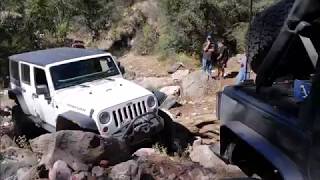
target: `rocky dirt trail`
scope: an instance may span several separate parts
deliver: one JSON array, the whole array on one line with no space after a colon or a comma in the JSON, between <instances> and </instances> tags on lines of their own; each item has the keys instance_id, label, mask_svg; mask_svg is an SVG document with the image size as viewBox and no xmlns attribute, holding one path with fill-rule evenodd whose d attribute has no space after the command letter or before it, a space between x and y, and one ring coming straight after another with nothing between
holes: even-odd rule
<instances>
[{"instance_id":1,"label":"rocky dirt trail","mask_svg":"<svg viewBox=\"0 0 320 180\"><path fill-rule=\"evenodd\" d=\"M31 140L21 137L15 137L13 124L10 120L10 114L1 114L0 125L0 179L16 179L20 180L43 179L57 180L116 179L126 180L133 179L201 179L205 180L226 179L236 177L246 177L237 167L225 164L212 151L213 144L219 142L219 122L215 115L216 92L222 89L225 85L233 83L233 79L229 79L217 81L212 79L208 80L198 68L189 64L176 64L165 62L159 62L155 56L135 56L130 54L119 59L126 69L126 77L152 90L156 89L167 95L161 107L169 110L176 125L173 130L177 132L173 136L173 144L187 138L178 127L190 133L196 140L190 143L187 148L178 153L168 155L165 147L155 145L151 148L140 149L134 153L123 142L113 138L105 138L93 133L77 131L61 131L43 135ZM1 108L8 106L5 112L10 112L13 103L2 95ZM229 67L237 68L237 64L233 61ZM231 72L232 68L227 70Z\"/></svg>"},{"instance_id":2,"label":"rocky dirt trail","mask_svg":"<svg viewBox=\"0 0 320 180\"><path fill-rule=\"evenodd\" d=\"M222 90L224 86L233 84L235 80L234 78L240 66L238 62L239 55L230 59L227 67L226 72L231 78L222 79L220 80L208 79L193 62L186 63L186 64L168 61L160 62L156 56L137 56L130 54L119 59L125 67L127 71L127 78L149 89L157 89L166 94L172 99L177 102L178 105L171 108L169 110L174 116L176 121L184 126L195 135L202 137L205 144L213 144L219 141L219 123L216 117L216 93Z\"/></svg>"}]
</instances>

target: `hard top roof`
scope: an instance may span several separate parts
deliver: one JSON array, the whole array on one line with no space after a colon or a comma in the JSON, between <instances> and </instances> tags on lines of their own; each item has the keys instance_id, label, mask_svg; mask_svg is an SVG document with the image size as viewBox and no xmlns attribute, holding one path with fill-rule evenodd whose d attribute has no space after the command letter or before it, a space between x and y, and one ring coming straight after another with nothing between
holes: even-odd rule
<instances>
[{"instance_id":1,"label":"hard top roof","mask_svg":"<svg viewBox=\"0 0 320 180\"><path fill-rule=\"evenodd\" d=\"M10 60L26 62L32 64L43 66L54 63L72 59L77 58L94 55L105 54L106 52L96 49L89 49L71 48L67 48L63 47L65 48L57 48L42 50L35 51L14 55L9 57Z\"/></svg>"}]
</instances>

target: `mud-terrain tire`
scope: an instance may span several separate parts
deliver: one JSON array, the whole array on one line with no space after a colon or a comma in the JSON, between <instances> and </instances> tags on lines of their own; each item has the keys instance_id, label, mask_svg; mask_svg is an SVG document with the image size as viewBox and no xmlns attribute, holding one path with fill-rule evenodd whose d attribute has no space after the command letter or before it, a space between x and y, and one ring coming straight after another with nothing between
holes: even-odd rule
<instances>
[{"instance_id":1,"label":"mud-terrain tire","mask_svg":"<svg viewBox=\"0 0 320 180\"><path fill-rule=\"evenodd\" d=\"M35 125L27 116L23 111L20 106L21 105L17 105L12 108L12 120L14 124L14 129L15 135L16 137L20 136L24 136L28 139L31 139L43 134L47 132L43 129L36 126Z\"/></svg>"},{"instance_id":2,"label":"mud-terrain tire","mask_svg":"<svg viewBox=\"0 0 320 180\"><path fill-rule=\"evenodd\" d=\"M177 154L178 155L182 155L184 154L186 149L195 139L193 134L187 129L185 127L174 121L173 117L171 117L165 111L161 110L159 110L158 114L163 118L164 122L164 127L162 131L155 137L156 140L159 144L167 149L167 153L171 155Z\"/></svg>"},{"instance_id":3,"label":"mud-terrain tire","mask_svg":"<svg viewBox=\"0 0 320 180\"><path fill-rule=\"evenodd\" d=\"M271 6L257 15L253 20L250 25L250 27L247 35L248 45L248 61L251 66L251 68L256 74L259 70L259 68L271 47L273 43L277 37L292 7L294 0L281 0L281 1Z\"/></svg>"}]
</instances>

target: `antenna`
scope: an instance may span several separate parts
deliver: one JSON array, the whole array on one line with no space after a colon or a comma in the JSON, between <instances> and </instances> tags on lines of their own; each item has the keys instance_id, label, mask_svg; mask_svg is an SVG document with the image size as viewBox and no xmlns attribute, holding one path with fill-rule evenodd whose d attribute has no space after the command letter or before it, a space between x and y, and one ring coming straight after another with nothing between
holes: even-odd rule
<instances>
[{"instance_id":1,"label":"antenna","mask_svg":"<svg viewBox=\"0 0 320 180\"><path fill-rule=\"evenodd\" d=\"M251 22L252 21L253 13L253 0L250 0L249 11L249 26ZM246 57L245 77L244 80L250 79L250 72L248 72L248 63L249 65L248 60L248 58ZM247 57L249 53L247 49L247 51L246 55ZM250 34L250 31L249 32Z\"/></svg>"}]
</instances>

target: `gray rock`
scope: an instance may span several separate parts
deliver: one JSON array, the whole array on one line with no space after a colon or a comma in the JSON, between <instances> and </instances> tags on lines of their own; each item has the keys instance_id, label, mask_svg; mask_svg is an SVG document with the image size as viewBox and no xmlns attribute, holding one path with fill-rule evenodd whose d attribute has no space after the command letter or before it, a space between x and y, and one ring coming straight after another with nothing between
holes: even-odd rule
<instances>
[{"instance_id":1,"label":"gray rock","mask_svg":"<svg viewBox=\"0 0 320 180\"><path fill-rule=\"evenodd\" d=\"M1 144L0 142L0 151L4 150L10 147L18 147L11 138L7 135L3 135L0 140Z\"/></svg>"},{"instance_id":2,"label":"gray rock","mask_svg":"<svg viewBox=\"0 0 320 180\"><path fill-rule=\"evenodd\" d=\"M211 114L199 114L201 115L195 114L195 117L191 118L193 119L193 123L192 124L197 127L200 128L202 128L208 124L215 124L215 122L217 122L216 118L213 113ZM209 125L208 128L210 128Z\"/></svg>"},{"instance_id":3,"label":"gray rock","mask_svg":"<svg viewBox=\"0 0 320 180\"><path fill-rule=\"evenodd\" d=\"M160 107L161 109L165 109L168 110L172 108L178 104L177 100L178 98L174 96L170 96L166 97L166 99L161 103Z\"/></svg>"},{"instance_id":4,"label":"gray rock","mask_svg":"<svg viewBox=\"0 0 320 180\"><path fill-rule=\"evenodd\" d=\"M29 150L15 147L10 147L0 152L0 155L3 160L0 161L0 179L5 179L12 176L16 176L17 175L17 171L21 168L30 168L35 165L37 164L37 159L35 155Z\"/></svg>"},{"instance_id":5,"label":"gray rock","mask_svg":"<svg viewBox=\"0 0 320 180\"><path fill-rule=\"evenodd\" d=\"M161 87L160 92L166 93L165 94L168 96L179 96L180 94L180 86L167 86L162 88Z\"/></svg>"},{"instance_id":6,"label":"gray rock","mask_svg":"<svg viewBox=\"0 0 320 180\"><path fill-rule=\"evenodd\" d=\"M155 154L145 157L140 157L135 160L131 160L117 165L117 166L113 167L109 176L112 179L131 179L135 180L148 178L155 179L178 179L176 178L188 180L199 179L216 179L215 171L204 168L197 164L190 161L177 161L173 160L166 156L159 154Z\"/></svg>"},{"instance_id":7,"label":"gray rock","mask_svg":"<svg viewBox=\"0 0 320 180\"><path fill-rule=\"evenodd\" d=\"M152 148L142 148L138 150L132 155L139 157L144 157L149 156L156 153L156 151Z\"/></svg>"},{"instance_id":8,"label":"gray rock","mask_svg":"<svg viewBox=\"0 0 320 180\"><path fill-rule=\"evenodd\" d=\"M94 166L92 169L91 174L92 172L92 176L99 178L104 176L105 172L104 174L105 171L104 168L103 168L99 166Z\"/></svg>"},{"instance_id":9,"label":"gray rock","mask_svg":"<svg viewBox=\"0 0 320 180\"><path fill-rule=\"evenodd\" d=\"M186 76L189 76L187 75L191 72L188 70L179 70L177 71L171 75L171 77L174 81L178 81L179 82L183 80Z\"/></svg>"},{"instance_id":10,"label":"gray rock","mask_svg":"<svg viewBox=\"0 0 320 180\"><path fill-rule=\"evenodd\" d=\"M143 77L145 78L136 79L135 82L140 85L144 87L144 88L151 89L159 89L163 87L173 85L174 83L174 81L169 77Z\"/></svg>"},{"instance_id":11,"label":"gray rock","mask_svg":"<svg viewBox=\"0 0 320 180\"><path fill-rule=\"evenodd\" d=\"M17 171L17 179L20 180L29 180L40 179L40 174L44 172L41 172L41 170L40 166L32 166L34 167L29 168L31 167L26 167L22 168ZM42 169L42 171L44 170L46 169ZM43 176L42 178L44 178Z\"/></svg>"},{"instance_id":12,"label":"gray rock","mask_svg":"<svg viewBox=\"0 0 320 180\"><path fill-rule=\"evenodd\" d=\"M26 167L22 168L20 168L17 172L17 179L20 180L28 180L37 179L36 174L31 174L32 170L32 168Z\"/></svg>"},{"instance_id":13,"label":"gray rock","mask_svg":"<svg viewBox=\"0 0 320 180\"><path fill-rule=\"evenodd\" d=\"M184 67L185 66L181 63L177 63L173 64L168 70L169 75L170 74L174 73L178 70Z\"/></svg>"},{"instance_id":14,"label":"gray rock","mask_svg":"<svg viewBox=\"0 0 320 180\"><path fill-rule=\"evenodd\" d=\"M210 146L206 145L196 145L192 147L192 151L190 153L190 158L193 162L197 162L201 165L207 168L213 168L226 166L224 162L211 151Z\"/></svg>"},{"instance_id":15,"label":"gray rock","mask_svg":"<svg viewBox=\"0 0 320 180\"><path fill-rule=\"evenodd\" d=\"M87 180L88 177L92 175L88 172L84 171L81 172L73 174L72 175L71 179L74 180Z\"/></svg>"},{"instance_id":16,"label":"gray rock","mask_svg":"<svg viewBox=\"0 0 320 180\"><path fill-rule=\"evenodd\" d=\"M60 160L59 160L55 162L53 166L49 171L49 179L52 180L69 180L71 176L71 170L64 161Z\"/></svg>"},{"instance_id":17,"label":"gray rock","mask_svg":"<svg viewBox=\"0 0 320 180\"><path fill-rule=\"evenodd\" d=\"M217 125L208 125L204 126L204 127L200 129L199 133L201 134L212 133L216 135L219 135L220 131L219 133L219 126Z\"/></svg>"},{"instance_id":18,"label":"gray rock","mask_svg":"<svg viewBox=\"0 0 320 180\"><path fill-rule=\"evenodd\" d=\"M109 174L109 178L111 179L115 179L115 180L119 179L124 180L136 180L140 179L138 172L139 170L139 166L137 161L133 160L129 160L129 161L121 163L117 165L112 168L110 173Z\"/></svg>"},{"instance_id":19,"label":"gray rock","mask_svg":"<svg viewBox=\"0 0 320 180\"><path fill-rule=\"evenodd\" d=\"M21 168L23 168L27 166L24 164L22 164L14 160L6 159L0 161L0 179L15 178L17 178L17 171Z\"/></svg>"},{"instance_id":20,"label":"gray rock","mask_svg":"<svg viewBox=\"0 0 320 180\"><path fill-rule=\"evenodd\" d=\"M198 163L202 166L206 168L214 169L220 174L216 175L220 178L225 177L246 177L246 175L237 167L232 165L228 165L223 162L219 157L215 155L213 151L211 150L209 145L199 145L199 143L194 143L192 147L192 149L190 153L190 158L193 162L197 162Z\"/></svg>"},{"instance_id":21,"label":"gray rock","mask_svg":"<svg viewBox=\"0 0 320 180\"><path fill-rule=\"evenodd\" d=\"M199 70L200 71L195 71L191 73L182 80L182 93L184 97L194 98L194 99L205 96L205 95L209 95L217 86L216 84L217 82L210 78L208 80L208 76L203 72Z\"/></svg>"},{"instance_id":22,"label":"gray rock","mask_svg":"<svg viewBox=\"0 0 320 180\"><path fill-rule=\"evenodd\" d=\"M76 131L59 131L59 132L48 134L43 135L35 139L31 140L31 146L32 150L38 154L42 158L40 164L44 164L48 168L52 168L53 164L58 160L63 160L70 167L75 171L87 171L88 169L87 164L98 164L102 160L107 160L111 165L123 161L127 160L130 156L128 149L124 142L118 140L113 138L104 138L96 134L88 132ZM122 152L120 153L114 153L116 152Z\"/></svg>"}]
</instances>

